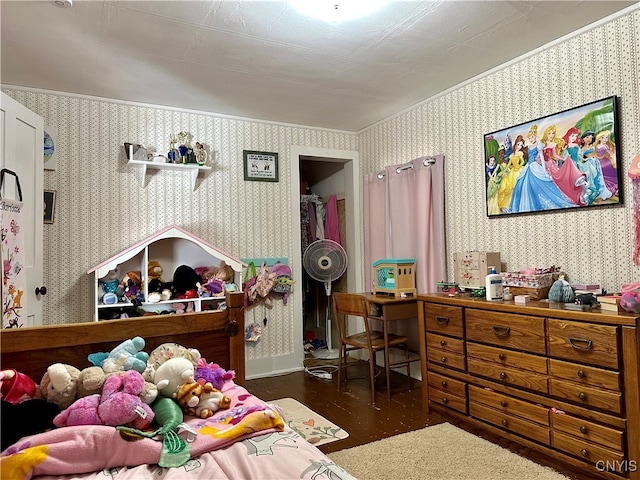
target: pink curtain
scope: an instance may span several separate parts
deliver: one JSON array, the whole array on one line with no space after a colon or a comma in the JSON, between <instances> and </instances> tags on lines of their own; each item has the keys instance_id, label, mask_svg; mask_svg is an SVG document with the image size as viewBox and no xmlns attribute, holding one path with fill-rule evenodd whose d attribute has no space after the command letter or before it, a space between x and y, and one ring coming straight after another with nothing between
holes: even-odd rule
<instances>
[{"instance_id":1,"label":"pink curtain","mask_svg":"<svg viewBox=\"0 0 640 480\"><path fill-rule=\"evenodd\" d=\"M368 174L365 179L364 195L365 261L365 282L369 291L372 287L372 262L384 258L416 258L416 286L418 293L426 293L435 291L435 283L446 278L445 236L444 225L444 154L426 157L421 157L405 164L386 167L383 172Z\"/></svg>"}]
</instances>

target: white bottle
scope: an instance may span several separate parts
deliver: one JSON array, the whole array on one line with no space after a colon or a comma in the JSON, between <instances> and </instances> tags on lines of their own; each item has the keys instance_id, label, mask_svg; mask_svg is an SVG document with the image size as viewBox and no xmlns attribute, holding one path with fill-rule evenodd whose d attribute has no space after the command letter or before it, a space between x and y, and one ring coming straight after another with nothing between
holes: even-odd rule
<instances>
[{"instance_id":1,"label":"white bottle","mask_svg":"<svg viewBox=\"0 0 640 480\"><path fill-rule=\"evenodd\" d=\"M486 277L486 299L490 301L501 301L503 298L503 278L501 274L496 273L496 270L494 266L489 267L490 273Z\"/></svg>"}]
</instances>

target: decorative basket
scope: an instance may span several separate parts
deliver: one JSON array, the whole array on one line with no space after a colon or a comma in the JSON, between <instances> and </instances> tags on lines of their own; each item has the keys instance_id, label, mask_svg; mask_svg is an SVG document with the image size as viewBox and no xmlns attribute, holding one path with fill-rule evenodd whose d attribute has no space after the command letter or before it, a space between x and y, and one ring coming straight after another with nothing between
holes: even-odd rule
<instances>
[{"instance_id":1,"label":"decorative basket","mask_svg":"<svg viewBox=\"0 0 640 480\"><path fill-rule=\"evenodd\" d=\"M514 295L529 295L532 300L541 300L547 298L550 289L555 280L559 277L559 273L529 274L525 274L518 272L508 272L503 274L503 287L509 287L510 292Z\"/></svg>"}]
</instances>

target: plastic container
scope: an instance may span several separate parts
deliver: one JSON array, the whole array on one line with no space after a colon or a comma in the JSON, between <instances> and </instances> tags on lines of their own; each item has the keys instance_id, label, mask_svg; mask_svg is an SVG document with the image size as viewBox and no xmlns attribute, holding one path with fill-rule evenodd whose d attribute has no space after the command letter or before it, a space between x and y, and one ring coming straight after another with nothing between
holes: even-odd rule
<instances>
[{"instance_id":1,"label":"plastic container","mask_svg":"<svg viewBox=\"0 0 640 480\"><path fill-rule=\"evenodd\" d=\"M503 298L503 278L501 274L496 273L496 269L494 266L490 266L489 269L490 273L486 277L485 281L486 293L486 299L489 301L501 301Z\"/></svg>"}]
</instances>

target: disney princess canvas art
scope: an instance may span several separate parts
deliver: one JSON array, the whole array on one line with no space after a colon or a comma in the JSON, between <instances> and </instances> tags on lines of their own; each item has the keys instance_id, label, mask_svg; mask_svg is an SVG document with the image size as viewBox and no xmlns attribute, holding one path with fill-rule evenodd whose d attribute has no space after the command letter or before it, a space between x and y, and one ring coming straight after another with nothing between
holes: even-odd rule
<instances>
[{"instance_id":1,"label":"disney princess canvas art","mask_svg":"<svg viewBox=\"0 0 640 480\"><path fill-rule=\"evenodd\" d=\"M620 147L616 136L618 132L616 96L607 98L484 135L484 153L486 196L486 213L488 217L512 214L539 212L563 209L618 204L622 203L620 160Z\"/></svg>"}]
</instances>

